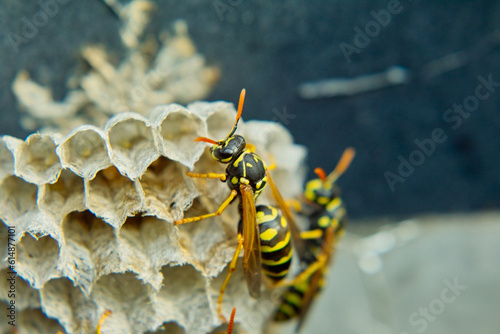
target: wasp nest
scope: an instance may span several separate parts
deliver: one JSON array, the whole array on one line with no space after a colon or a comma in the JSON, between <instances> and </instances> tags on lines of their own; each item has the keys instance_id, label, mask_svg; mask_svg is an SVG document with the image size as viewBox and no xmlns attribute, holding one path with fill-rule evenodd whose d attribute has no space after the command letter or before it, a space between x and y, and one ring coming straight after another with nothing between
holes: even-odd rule
<instances>
[{"instance_id":1,"label":"wasp nest","mask_svg":"<svg viewBox=\"0 0 500 334\"><path fill-rule=\"evenodd\" d=\"M35 133L23 140L4 135L0 141L0 216L3 236L0 240L2 259L6 258L8 226L15 228L16 258L16 294L17 330L21 333L56 333L59 329L69 333L94 333L100 316L108 309L113 314L104 321L103 333L136 333L153 332L206 333L215 330L221 324L216 312L216 300L236 244L236 228L239 217L234 204L219 217L175 227L172 222L184 216L215 211L229 193L227 186L217 180L192 179L184 174L187 170L223 172L225 166L212 160L205 144L192 141L198 136L224 138L234 122L236 113L232 104L224 102L196 102L185 107L175 104L156 107L148 117L132 112L118 114L107 121L103 128L85 124L64 135L56 133ZM240 124L239 131L248 141L256 146L258 155L269 162L273 155L277 168L272 172L285 197L299 194L303 178L304 149L294 144L288 132L278 124L254 121ZM269 295L256 300L249 297L240 264L231 281L224 299L223 312L228 316L233 306L237 306L236 321L248 333L261 333L266 318L270 315ZM2 309L9 303L7 280L2 279ZM8 275L8 263L3 259L1 266L4 278ZM1 321L4 331L10 331L10 326ZM268 200L267 190L262 197L262 202Z\"/></svg>"}]
</instances>

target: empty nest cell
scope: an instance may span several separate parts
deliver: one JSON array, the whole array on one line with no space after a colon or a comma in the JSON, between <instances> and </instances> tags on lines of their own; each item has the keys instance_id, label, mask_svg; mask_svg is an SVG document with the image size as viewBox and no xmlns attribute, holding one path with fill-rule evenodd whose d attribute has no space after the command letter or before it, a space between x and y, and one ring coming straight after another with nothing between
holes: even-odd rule
<instances>
[{"instance_id":1,"label":"empty nest cell","mask_svg":"<svg viewBox=\"0 0 500 334\"><path fill-rule=\"evenodd\" d=\"M195 195L195 191L192 181L185 174L185 169L178 163L163 157L161 157L151 164L142 177L140 181L145 195L144 210L146 215L152 215L170 222L181 217L183 211L189 207Z\"/></svg>"},{"instance_id":2,"label":"empty nest cell","mask_svg":"<svg viewBox=\"0 0 500 334\"><path fill-rule=\"evenodd\" d=\"M159 128L161 153L165 156L181 163L188 167L192 167L203 151L204 145L195 143L194 140L199 136L205 135L204 125L200 118L179 108L178 110L166 109L161 111L158 118L162 119Z\"/></svg>"},{"instance_id":3,"label":"empty nest cell","mask_svg":"<svg viewBox=\"0 0 500 334\"><path fill-rule=\"evenodd\" d=\"M132 216L141 209L143 201L143 193L140 184L136 181L132 181L128 178L120 174L121 173L113 166L99 172L93 180L85 181L85 189L86 207L97 216L101 218L115 228L119 228L127 216Z\"/></svg>"},{"instance_id":4,"label":"empty nest cell","mask_svg":"<svg viewBox=\"0 0 500 334\"><path fill-rule=\"evenodd\" d=\"M157 310L158 318L166 322L176 319L176 322L185 329L187 333L205 333L210 332L213 328L213 321L214 315L206 293L206 285L205 280L195 268L189 265L171 267L167 266L162 268L162 272L164 279L164 285L156 297L156 302L155 309Z\"/></svg>"},{"instance_id":5,"label":"empty nest cell","mask_svg":"<svg viewBox=\"0 0 500 334\"><path fill-rule=\"evenodd\" d=\"M128 114L132 115L130 112L126 114L120 114L108 122L109 129L108 134L109 142L111 150L111 158L115 166L119 169L121 173L132 179L136 179L140 177L151 163L158 158L159 154L157 148L155 147L151 128L147 121L138 115L131 117L123 117Z\"/></svg>"},{"instance_id":6,"label":"empty nest cell","mask_svg":"<svg viewBox=\"0 0 500 334\"><path fill-rule=\"evenodd\" d=\"M95 333L98 321L100 316L99 309L93 301L85 297L84 293L77 287L74 287L72 282L66 278L54 279L46 283L40 293L42 308L45 314L49 317L57 319L64 328L66 332L71 333L79 332L86 333Z\"/></svg>"},{"instance_id":7,"label":"empty nest cell","mask_svg":"<svg viewBox=\"0 0 500 334\"><path fill-rule=\"evenodd\" d=\"M95 278L91 281L94 282L101 276L116 272L120 272L120 260L118 247L114 228L100 218L96 217L88 210L80 214L72 213L73 219L67 219L63 225L63 231L66 243L72 242L77 248L89 247Z\"/></svg>"},{"instance_id":8,"label":"empty nest cell","mask_svg":"<svg viewBox=\"0 0 500 334\"><path fill-rule=\"evenodd\" d=\"M228 261L229 262L234 251L234 247L237 241L236 236L236 229L237 221L234 222L234 226L230 226L226 227L222 220L215 218L211 218L199 222L195 222L179 226L179 244L188 256L189 260L197 270L207 277L213 277L218 275ZM194 213L197 205L198 201L195 201L195 209L190 212ZM228 235L235 237L228 240Z\"/></svg>"},{"instance_id":9,"label":"empty nest cell","mask_svg":"<svg viewBox=\"0 0 500 334\"><path fill-rule=\"evenodd\" d=\"M38 238L33 237L31 234L25 234L17 244L16 248L17 254L17 260L16 262L18 274L30 283L34 288L39 289L50 279L60 277L60 273L57 268L59 255L59 246L56 240L49 236L45 236Z\"/></svg>"},{"instance_id":10,"label":"empty nest cell","mask_svg":"<svg viewBox=\"0 0 500 334\"><path fill-rule=\"evenodd\" d=\"M94 261L94 256L91 245L94 241L91 237L91 229L107 230L104 225L108 226L108 230L112 228L108 225L101 221L88 211L82 212L72 212L64 218L62 225L63 235L63 241L60 253L60 268L62 275L72 280L74 285L82 288L88 295L96 278L96 273ZM107 236L113 235L108 233Z\"/></svg>"},{"instance_id":11,"label":"empty nest cell","mask_svg":"<svg viewBox=\"0 0 500 334\"><path fill-rule=\"evenodd\" d=\"M140 213L134 217L129 217L122 226L118 232L117 236L117 240L120 259L120 265L121 271L129 271L135 273L138 278L149 284L158 290L160 287L162 282L162 278L158 268L153 267L149 257L148 246L141 233L144 221Z\"/></svg>"},{"instance_id":12,"label":"empty nest cell","mask_svg":"<svg viewBox=\"0 0 500 334\"><path fill-rule=\"evenodd\" d=\"M147 331L156 329L160 324L155 324L155 308L151 298L152 290L150 286L138 279L134 273L128 272L112 274L101 277L96 283L92 291L91 297L99 306L102 310L111 310L112 314L106 319L104 328L106 333L142 333Z\"/></svg>"},{"instance_id":13,"label":"empty nest cell","mask_svg":"<svg viewBox=\"0 0 500 334\"><path fill-rule=\"evenodd\" d=\"M134 217L129 217L117 233L120 250L121 267L125 270L127 270L137 273L137 277L148 283L158 291L161 287L163 278L160 272L161 267L167 264L174 263L181 263L185 261L185 255L179 246L178 241L177 232L173 225L153 217L145 217L140 214Z\"/></svg>"},{"instance_id":14,"label":"empty nest cell","mask_svg":"<svg viewBox=\"0 0 500 334\"><path fill-rule=\"evenodd\" d=\"M26 215L30 213L34 213L37 209L37 193L38 189L36 185L31 184L16 176L9 176L0 184L0 214L5 223L15 225L19 224L23 215Z\"/></svg>"},{"instance_id":15,"label":"empty nest cell","mask_svg":"<svg viewBox=\"0 0 500 334\"><path fill-rule=\"evenodd\" d=\"M57 320L49 318L41 309L28 309L23 311L22 311L17 314L16 329L20 334L38 334L57 333L63 329ZM8 328L10 332L13 328Z\"/></svg>"},{"instance_id":16,"label":"empty nest cell","mask_svg":"<svg viewBox=\"0 0 500 334\"><path fill-rule=\"evenodd\" d=\"M52 183L56 181L61 170L61 164L59 158L56 153L56 144L51 136L37 133L36 133L29 136L24 143L21 144L15 163L15 172L25 180L31 183L37 184Z\"/></svg>"},{"instance_id":17,"label":"empty nest cell","mask_svg":"<svg viewBox=\"0 0 500 334\"><path fill-rule=\"evenodd\" d=\"M217 102L216 105L203 102L197 102L189 106L196 106L196 108L203 108L212 109L212 110L206 120L208 131L209 138L216 140L225 139L232 127L234 123L236 116L232 104L224 102Z\"/></svg>"},{"instance_id":18,"label":"empty nest cell","mask_svg":"<svg viewBox=\"0 0 500 334\"><path fill-rule=\"evenodd\" d=\"M47 184L42 186L39 197L39 204L40 208L48 212L54 216L60 221L66 215L70 212L78 210L82 212L85 208L84 203L84 192L83 179L73 173L73 172L65 168L61 173L57 181L53 184Z\"/></svg>"},{"instance_id":19,"label":"empty nest cell","mask_svg":"<svg viewBox=\"0 0 500 334\"><path fill-rule=\"evenodd\" d=\"M57 151L61 159L62 164L64 168L68 168L77 175L88 180L94 178L97 172L110 166L111 164L109 158L104 134L102 130L89 125L85 125L78 128L71 134L58 146Z\"/></svg>"}]
</instances>

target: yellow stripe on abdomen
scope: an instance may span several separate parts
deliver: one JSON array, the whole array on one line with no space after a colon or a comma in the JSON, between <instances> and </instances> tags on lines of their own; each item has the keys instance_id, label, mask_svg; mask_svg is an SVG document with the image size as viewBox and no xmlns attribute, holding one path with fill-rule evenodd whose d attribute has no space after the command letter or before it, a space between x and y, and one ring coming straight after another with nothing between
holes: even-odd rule
<instances>
[{"instance_id":1,"label":"yellow stripe on abdomen","mask_svg":"<svg viewBox=\"0 0 500 334\"><path fill-rule=\"evenodd\" d=\"M286 236L284 240L279 242L274 246L273 247L269 246L261 246L261 252L268 253L274 252L284 248L285 247L289 244L291 235L290 236L290 231L287 231L287 232Z\"/></svg>"}]
</instances>

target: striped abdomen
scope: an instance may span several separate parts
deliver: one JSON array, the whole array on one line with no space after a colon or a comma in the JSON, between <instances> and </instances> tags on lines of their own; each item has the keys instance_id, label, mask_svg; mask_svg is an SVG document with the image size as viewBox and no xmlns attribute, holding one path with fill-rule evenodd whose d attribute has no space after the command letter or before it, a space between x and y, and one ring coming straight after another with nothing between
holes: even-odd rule
<instances>
[{"instance_id":1,"label":"striped abdomen","mask_svg":"<svg viewBox=\"0 0 500 334\"><path fill-rule=\"evenodd\" d=\"M273 281L277 282L283 279L287 274L289 270L293 250L290 240L290 231L288 227L286 219L282 216L278 209L271 206L260 205L256 207L256 217L259 228L261 249L262 269L265 275Z\"/></svg>"},{"instance_id":2,"label":"striped abdomen","mask_svg":"<svg viewBox=\"0 0 500 334\"><path fill-rule=\"evenodd\" d=\"M303 306L303 299L305 294L309 287L309 278L308 278L292 286L285 291L281 299L282 299L280 304L277 309L274 315L273 320L277 322L289 320L297 316L300 312ZM325 283L324 275L322 275L319 282L318 289L318 293L322 289Z\"/></svg>"},{"instance_id":3,"label":"striped abdomen","mask_svg":"<svg viewBox=\"0 0 500 334\"><path fill-rule=\"evenodd\" d=\"M325 205L320 207L320 209L312 213L309 217L309 230L322 229L324 232L328 227L333 226L337 236L341 235L344 231L344 221L346 216L346 212L341 197L335 197Z\"/></svg>"}]
</instances>

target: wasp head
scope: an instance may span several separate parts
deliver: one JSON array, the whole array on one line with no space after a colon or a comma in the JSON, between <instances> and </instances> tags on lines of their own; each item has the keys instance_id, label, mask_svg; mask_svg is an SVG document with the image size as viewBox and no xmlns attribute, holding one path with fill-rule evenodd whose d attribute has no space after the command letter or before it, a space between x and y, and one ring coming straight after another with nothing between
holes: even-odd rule
<instances>
[{"instance_id":1,"label":"wasp head","mask_svg":"<svg viewBox=\"0 0 500 334\"><path fill-rule=\"evenodd\" d=\"M246 93L245 88L241 91L237 115L233 126L226 139L218 141L203 137L199 137L194 140L196 141L200 141L209 143L213 145L211 149L211 154L213 159L219 162L224 163L228 163L239 156L246 146L245 140L242 136L234 134L237 128L238 122L241 118L245 95Z\"/></svg>"},{"instance_id":2,"label":"wasp head","mask_svg":"<svg viewBox=\"0 0 500 334\"><path fill-rule=\"evenodd\" d=\"M226 140L217 142L216 145L212 146L211 151L212 158L217 161L223 163L228 163L233 160L237 158L245 148L246 144L245 140L242 136L238 135L234 135L227 138Z\"/></svg>"},{"instance_id":3,"label":"wasp head","mask_svg":"<svg viewBox=\"0 0 500 334\"><path fill-rule=\"evenodd\" d=\"M317 203L321 205L325 205L335 198L339 196L339 190L334 184L326 182L320 178L317 178L307 182L305 189L305 195L308 200L312 202Z\"/></svg>"},{"instance_id":4,"label":"wasp head","mask_svg":"<svg viewBox=\"0 0 500 334\"><path fill-rule=\"evenodd\" d=\"M308 200L323 205L327 205L332 200L340 195L340 190L335 185L336 180L343 174L350 164L355 155L355 150L352 148L347 148L342 155L341 159L333 171L327 176L322 168L316 168L315 171L319 178L309 181L306 185L305 195Z\"/></svg>"}]
</instances>

